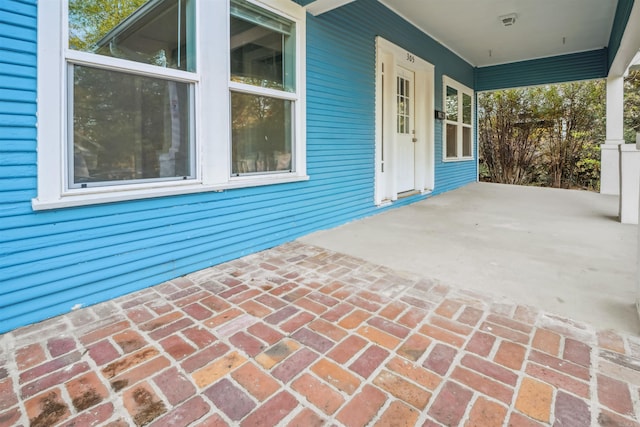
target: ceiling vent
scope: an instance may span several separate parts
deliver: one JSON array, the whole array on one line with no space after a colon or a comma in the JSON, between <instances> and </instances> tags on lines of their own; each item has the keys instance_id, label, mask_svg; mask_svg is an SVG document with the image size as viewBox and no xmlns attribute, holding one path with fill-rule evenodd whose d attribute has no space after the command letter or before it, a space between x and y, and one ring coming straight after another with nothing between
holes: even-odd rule
<instances>
[{"instance_id":1,"label":"ceiling vent","mask_svg":"<svg viewBox=\"0 0 640 427\"><path fill-rule=\"evenodd\" d=\"M518 14L513 13L511 14L510 14L499 16L499 19L503 25L503 26L508 27L514 25L516 21L517 15Z\"/></svg>"}]
</instances>

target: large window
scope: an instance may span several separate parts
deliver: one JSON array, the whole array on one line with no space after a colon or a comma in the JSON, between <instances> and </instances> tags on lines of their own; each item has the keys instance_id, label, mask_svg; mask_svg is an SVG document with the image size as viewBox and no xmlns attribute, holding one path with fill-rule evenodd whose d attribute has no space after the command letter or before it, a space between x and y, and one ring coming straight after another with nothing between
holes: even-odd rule
<instances>
[{"instance_id":1,"label":"large window","mask_svg":"<svg viewBox=\"0 0 640 427\"><path fill-rule=\"evenodd\" d=\"M33 202L35 209L43 209L275 183L306 179L304 136L304 52L305 12L301 6L280 0L52 0L39 3L38 68L38 197ZM59 40L58 48L51 48L54 40Z\"/></svg>"},{"instance_id":2,"label":"large window","mask_svg":"<svg viewBox=\"0 0 640 427\"><path fill-rule=\"evenodd\" d=\"M473 159L473 91L457 82L445 76L443 79L444 83L445 127L443 138L443 150L444 160L448 161L455 160L468 160Z\"/></svg>"},{"instance_id":3,"label":"large window","mask_svg":"<svg viewBox=\"0 0 640 427\"><path fill-rule=\"evenodd\" d=\"M72 189L164 180L195 180L194 141L194 87L198 80L194 73L189 82L180 81L164 70L195 71L194 20L194 0L124 1L107 8L99 14L88 0L70 0L68 18L69 29L67 62L68 88L67 108L68 120L68 177L67 188ZM114 68L115 63L105 58L117 58L136 63L150 64L154 69L138 74L132 63L130 72ZM94 63L86 66L77 52L92 53Z\"/></svg>"}]
</instances>

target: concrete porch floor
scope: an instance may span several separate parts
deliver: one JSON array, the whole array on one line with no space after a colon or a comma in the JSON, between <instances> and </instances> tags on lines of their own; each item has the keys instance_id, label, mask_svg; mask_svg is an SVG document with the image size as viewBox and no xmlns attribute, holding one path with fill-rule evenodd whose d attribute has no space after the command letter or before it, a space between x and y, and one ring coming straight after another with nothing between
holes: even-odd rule
<instances>
[{"instance_id":1,"label":"concrete porch floor","mask_svg":"<svg viewBox=\"0 0 640 427\"><path fill-rule=\"evenodd\" d=\"M620 224L617 220L618 197L589 192L483 183L474 183L457 190L443 194L415 204L304 237L301 241L364 259L373 263L439 280L443 284L505 296L524 305L529 305L570 318L587 322L601 329L614 329L640 335L640 321L635 307L636 287L637 226Z\"/></svg>"},{"instance_id":2,"label":"concrete porch floor","mask_svg":"<svg viewBox=\"0 0 640 427\"><path fill-rule=\"evenodd\" d=\"M420 426L431 427L640 426L640 338L563 317L478 291L447 286L413 273L398 271L357 258L296 241L182 277L124 297L0 335L0 426L203 426Z\"/></svg>"}]
</instances>

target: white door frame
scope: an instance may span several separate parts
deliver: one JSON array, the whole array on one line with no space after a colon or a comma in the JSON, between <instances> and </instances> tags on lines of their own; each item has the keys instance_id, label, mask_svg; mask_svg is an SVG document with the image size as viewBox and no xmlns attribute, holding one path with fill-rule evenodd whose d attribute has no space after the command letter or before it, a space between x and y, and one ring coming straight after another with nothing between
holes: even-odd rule
<instances>
[{"instance_id":1,"label":"white door frame","mask_svg":"<svg viewBox=\"0 0 640 427\"><path fill-rule=\"evenodd\" d=\"M375 203L380 206L398 199L395 169L396 161L395 148L397 107L396 102L396 65L415 72L415 136L417 140L415 144L415 189L423 193L432 191L435 185L434 124L434 87L435 77L434 66L406 50L380 37L376 37L376 111L375 172Z\"/></svg>"},{"instance_id":2,"label":"white door frame","mask_svg":"<svg viewBox=\"0 0 640 427\"><path fill-rule=\"evenodd\" d=\"M396 107L404 106L404 111L397 111L398 115L394 122L396 122L395 147L396 160L395 165L396 185L396 189L399 194L402 192L413 192L416 187L415 173L416 157L416 153L415 121L416 117L415 106L415 97L416 91L414 86L415 80L415 73L403 67L396 65ZM402 116L403 123L398 122ZM402 102L399 101L402 96Z\"/></svg>"}]
</instances>

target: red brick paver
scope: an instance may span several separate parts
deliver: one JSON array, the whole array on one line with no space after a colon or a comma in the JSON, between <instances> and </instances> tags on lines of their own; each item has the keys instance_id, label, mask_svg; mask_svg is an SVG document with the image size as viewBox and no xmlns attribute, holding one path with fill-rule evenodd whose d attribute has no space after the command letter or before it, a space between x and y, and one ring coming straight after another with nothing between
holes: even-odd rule
<instances>
[{"instance_id":1,"label":"red brick paver","mask_svg":"<svg viewBox=\"0 0 640 427\"><path fill-rule=\"evenodd\" d=\"M419 277L394 271L337 253L298 243L292 243L200 271L115 300L84 309L0 336L0 426L307 426L333 425L338 426L625 426L640 427L640 338L603 330L494 297L453 288Z\"/></svg>"}]
</instances>

